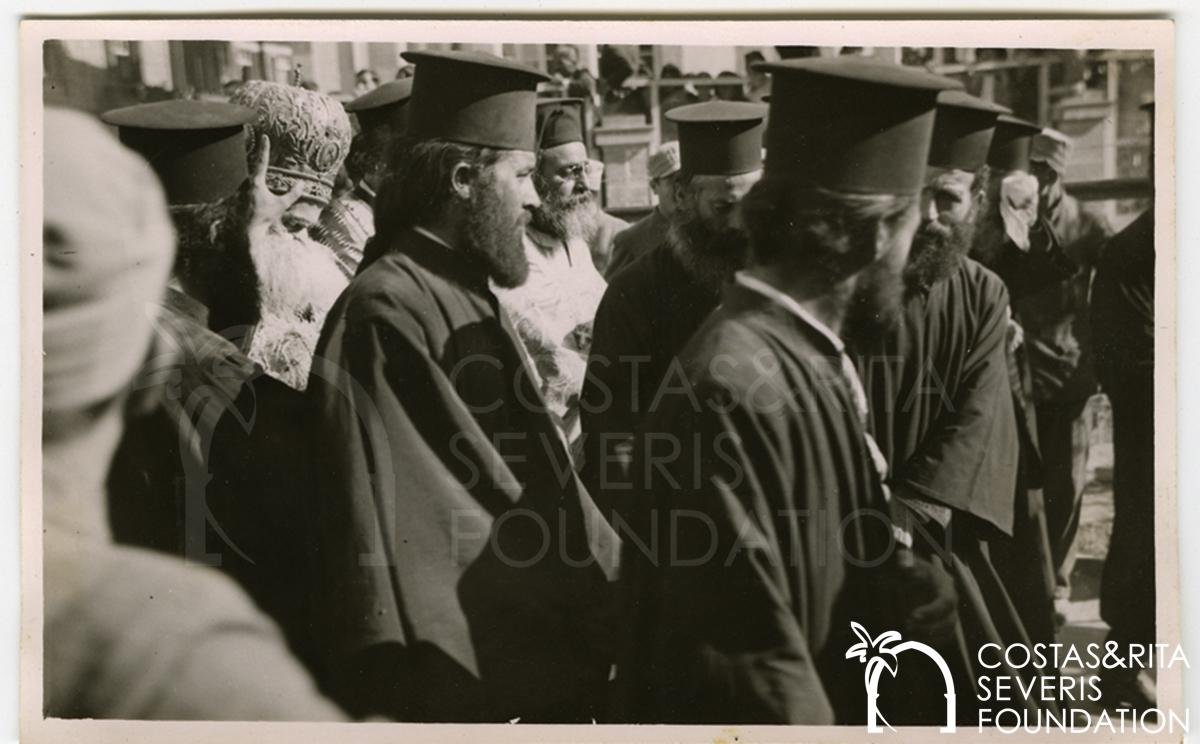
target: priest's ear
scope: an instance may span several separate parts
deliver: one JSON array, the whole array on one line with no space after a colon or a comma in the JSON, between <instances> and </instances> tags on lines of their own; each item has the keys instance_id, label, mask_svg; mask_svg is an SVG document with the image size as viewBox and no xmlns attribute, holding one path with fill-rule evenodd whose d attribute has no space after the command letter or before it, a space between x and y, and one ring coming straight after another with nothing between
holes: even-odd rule
<instances>
[{"instance_id":1,"label":"priest's ear","mask_svg":"<svg viewBox=\"0 0 1200 744\"><path fill-rule=\"evenodd\" d=\"M478 175L478 167L465 160L460 160L452 166L449 185L454 197L469 201Z\"/></svg>"}]
</instances>

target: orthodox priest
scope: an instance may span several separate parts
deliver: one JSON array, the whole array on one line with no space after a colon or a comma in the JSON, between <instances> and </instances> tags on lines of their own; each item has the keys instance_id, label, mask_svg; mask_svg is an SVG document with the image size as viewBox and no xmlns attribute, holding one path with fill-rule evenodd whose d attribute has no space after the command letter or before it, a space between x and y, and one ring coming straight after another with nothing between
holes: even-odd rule
<instances>
[{"instance_id":1,"label":"orthodox priest","mask_svg":"<svg viewBox=\"0 0 1200 744\"><path fill-rule=\"evenodd\" d=\"M635 720L697 723L826 724L860 721L867 706L853 651L852 622L866 633L904 623L907 637L940 638L955 626L953 589L908 547L912 544L901 504L889 498L880 476L887 467L866 429L867 399L845 345L873 337L900 306L903 268L915 229L938 92L958 84L933 74L870 60L844 57L786 61L762 66L773 75L765 173L742 203L752 246L749 268L737 273L721 302L678 356L687 377L651 412L634 447L632 526L621 570L628 590L631 638L621 671Z\"/></svg>"},{"instance_id":2,"label":"orthodox priest","mask_svg":"<svg viewBox=\"0 0 1200 744\"><path fill-rule=\"evenodd\" d=\"M1149 208L1108 242L1096 274L1091 308L1098 374L1113 409L1113 482L1114 516L1112 537L1103 572L1100 594L1100 613L1111 628L1107 640L1122 645L1155 643L1159 637L1156 626L1155 479L1155 327L1154 322L1156 249L1153 200ZM1107 669L1103 680L1106 702L1131 704L1138 711L1156 706L1156 688L1150 670ZM1149 113L1151 125L1150 183L1154 186L1154 103L1141 107Z\"/></svg>"},{"instance_id":3,"label":"orthodox priest","mask_svg":"<svg viewBox=\"0 0 1200 744\"><path fill-rule=\"evenodd\" d=\"M343 714L318 692L312 678L289 652L277 627L226 577L173 556L115 543L105 502L121 498L105 480L132 401L146 394L133 381L149 356L157 309L172 264L174 237L162 189L150 167L85 113L47 107L44 117L44 179L42 380L42 568L44 579L44 672L41 691L42 713L53 718L147 720L342 720ZM192 175L219 189L225 175L203 167L214 162L189 146L196 159ZM243 114L220 106L208 109L210 124L226 125ZM224 141L222 133L180 131L174 140ZM162 124L172 113L195 114L198 109L152 109L148 118ZM194 129L199 121L184 117Z\"/></svg>"},{"instance_id":4,"label":"orthodox priest","mask_svg":"<svg viewBox=\"0 0 1200 744\"><path fill-rule=\"evenodd\" d=\"M530 269L526 281L518 287L494 286L494 291L512 319L519 336L534 363L540 392L568 442L575 446L580 436L579 399L592 337L593 320L607 284L594 265L587 238L595 230L600 209L598 199L589 189L586 176L589 161L583 134L583 99L551 99L539 100L537 108L538 162L533 178L541 204L534 208L523 241Z\"/></svg>"},{"instance_id":5,"label":"orthodox priest","mask_svg":"<svg viewBox=\"0 0 1200 744\"><path fill-rule=\"evenodd\" d=\"M607 509L610 491L628 491L626 472L629 443L641 421L654 406L660 386L670 386L681 379L674 357L718 303L721 288L744 263L749 242L736 206L762 175L762 140L766 107L759 104L718 101L675 108L666 115L679 126L682 169L676 180L676 210L666 240L632 261L609 285L596 313L594 339L582 396L583 477L590 490Z\"/></svg>"},{"instance_id":6,"label":"orthodox priest","mask_svg":"<svg viewBox=\"0 0 1200 744\"><path fill-rule=\"evenodd\" d=\"M1028 643L1024 627L986 553L987 538L1011 535L1018 460L1018 441L1006 359L1008 292L999 277L968 257L977 220L986 210L986 160L997 117L1008 110L958 91L945 91L939 97L922 200L921 222L914 239L905 273L906 290L900 324L857 350L871 404L871 430L889 464L888 484L893 496L909 506L921 522L914 548L955 578L962 630L948 647L938 649L950 666L959 689L971 689L979 675L994 673L978 667L977 650L985 643ZM881 707L891 724L933 724L943 720L944 706L937 669L927 665L906 671L901 683L881 682ZM977 719L975 694L958 697L958 716L963 723Z\"/></svg>"},{"instance_id":7,"label":"orthodox priest","mask_svg":"<svg viewBox=\"0 0 1200 744\"><path fill-rule=\"evenodd\" d=\"M512 288L527 280L530 265L521 240L529 217L540 203L535 188L535 89L545 74L485 53L424 51L404 53L416 65L408 130L379 194L378 227L361 270L333 308L322 335L308 390L314 418L310 431L323 434L313 455L316 487L308 517L319 568L314 624L326 644L326 687L351 710L413 721L588 722L603 715L604 693L613 660L610 579L618 556L614 536L575 476L565 441L540 398L535 372L489 284Z\"/></svg>"},{"instance_id":8,"label":"orthodox priest","mask_svg":"<svg viewBox=\"0 0 1200 744\"><path fill-rule=\"evenodd\" d=\"M267 374L299 391L304 391L314 349L326 313L346 285L346 278L329 247L315 240L310 233L331 199L334 178L348 154L351 137L350 121L341 104L320 93L272 82L250 81L239 87L230 100L253 109L258 114L250 129L248 157L257 162L263 136L271 143L266 174L267 187L279 194L299 187L299 198L268 231L265 238L252 244L261 317L250 332L245 353L264 368Z\"/></svg>"},{"instance_id":9,"label":"orthodox priest","mask_svg":"<svg viewBox=\"0 0 1200 744\"><path fill-rule=\"evenodd\" d=\"M354 276L361 261L365 244L374 233L374 200L384 173L390 143L403 135L407 102L411 94L412 80L408 78L387 82L346 104L345 110L356 117L359 129L352 142L344 167L353 186L333 199L321 216L319 225L313 231L315 237L332 249L338 265L348 280Z\"/></svg>"},{"instance_id":10,"label":"orthodox priest","mask_svg":"<svg viewBox=\"0 0 1200 744\"><path fill-rule=\"evenodd\" d=\"M172 100L107 111L101 119L116 126L121 142L145 157L164 188L181 246L155 325L154 351L135 384L137 395L108 475L110 520L116 541L169 553L197 564L218 568L237 579L256 602L282 625L296 652L310 659L304 624L304 574L298 570L304 547L297 542L295 493L303 480L295 470L302 399L298 392L270 377L242 351L247 331L259 319L256 270L251 245L271 242L270 232L300 197L300 186L283 195L273 193L265 181L271 141L264 136L252 174L247 171L245 125L256 119L253 110L223 102Z\"/></svg>"}]
</instances>

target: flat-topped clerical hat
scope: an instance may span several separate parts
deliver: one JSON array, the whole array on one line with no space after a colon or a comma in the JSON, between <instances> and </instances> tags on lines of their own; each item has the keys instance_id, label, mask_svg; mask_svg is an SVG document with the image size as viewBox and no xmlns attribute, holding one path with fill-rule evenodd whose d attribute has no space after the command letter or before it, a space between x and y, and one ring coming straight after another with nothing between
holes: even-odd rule
<instances>
[{"instance_id":1,"label":"flat-topped clerical hat","mask_svg":"<svg viewBox=\"0 0 1200 744\"><path fill-rule=\"evenodd\" d=\"M584 100L580 98L555 98L551 99L538 99L536 105L536 122L539 150L575 142L584 142Z\"/></svg>"},{"instance_id":2,"label":"flat-topped clerical hat","mask_svg":"<svg viewBox=\"0 0 1200 744\"><path fill-rule=\"evenodd\" d=\"M937 167L975 172L986 164L998 116L1009 113L1009 109L958 90L949 90L939 93L938 97L928 165Z\"/></svg>"},{"instance_id":3,"label":"flat-topped clerical hat","mask_svg":"<svg viewBox=\"0 0 1200 744\"><path fill-rule=\"evenodd\" d=\"M536 147L536 130L535 117L537 85L551 78L536 69L489 54L464 51L415 51L402 53L403 59L416 65L408 116L408 136L424 139L442 139L463 144L500 149L533 151Z\"/></svg>"},{"instance_id":4,"label":"flat-topped clerical hat","mask_svg":"<svg viewBox=\"0 0 1200 744\"><path fill-rule=\"evenodd\" d=\"M255 120L256 113L247 107L221 102L186 100L170 100L109 110L100 116L103 122L117 127L120 141L147 160L162 183L170 205L209 203L217 201L234 192L248 177L246 154L245 126Z\"/></svg>"},{"instance_id":5,"label":"flat-topped clerical hat","mask_svg":"<svg viewBox=\"0 0 1200 744\"><path fill-rule=\"evenodd\" d=\"M714 100L675 108L667 112L666 117L677 124L680 150L680 172L686 176L707 175L729 176L751 172L762 168L762 147L767 107L760 104L741 102Z\"/></svg>"},{"instance_id":6,"label":"flat-topped clerical hat","mask_svg":"<svg viewBox=\"0 0 1200 744\"><path fill-rule=\"evenodd\" d=\"M941 91L962 88L959 82L918 69L861 57L844 56L789 60L755 65L755 69L771 72L772 80L769 121L766 134L766 177L793 180L830 190L860 194L917 194L922 188L934 121L937 96Z\"/></svg>"},{"instance_id":7,"label":"flat-topped clerical hat","mask_svg":"<svg viewBox=\"0 0 1200 744\"><path fill-rule=\"evenodd\" d=\"M384 127L389 127L396 131L403 131L405 124L405 105L410 101L413 85L412 77L386 82L344 105L346 111L355 115L362 130Z\"/></svg>"},{"instance_id":8,"label":"flat-topped clerical hat","mask_svg":"<svg viewBox=\"0 0 1200 744\"><path fill-rule=\"evenodd\" d=\"M1003 114L998 117L992 142L986 163L992 168L1002 172L1015 171L1029 171L1032 140L1034 136L1042 131L1042 127L1009 114Z\"/></svg>"}]
</instances>

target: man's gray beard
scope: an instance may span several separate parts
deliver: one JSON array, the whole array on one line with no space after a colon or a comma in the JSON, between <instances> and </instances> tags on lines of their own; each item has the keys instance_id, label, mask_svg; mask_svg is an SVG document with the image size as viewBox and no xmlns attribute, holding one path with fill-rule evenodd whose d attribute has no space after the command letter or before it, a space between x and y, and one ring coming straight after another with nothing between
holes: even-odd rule
<instances>
[{"instance_id":1,"label":"man's gray beard","mask_svg":"<svg viewBox=\"0 0 1200 744\"><path fill-rule=\"evenodd\" d=\"M557 197L543 197L541 205L533 210L531 224L540 231L565 240L577 239L586 240L591 238L597 229L599 208L597 201L590 192L574 194L564 199Z\"/></svg>"},{"instance_id":2,"label":"man's gray beard","mask_svg":"<svg viewBox=\"0 0 1200 744\"><path fill-rule=\"evenodd\" d=\"M733 277L734 273L744 268L748 252L748 238L741 245L733 245L734 236L740 234L730 229L713 235L698 219L688 220L674 219L668 227L668 239L675 255L684 269L696 284L715 295L720 293L722 287ZM703 248L699 245L701 241L708 244ZM718 245L716 241L725 241L725 245Z\"/></svg>"},{"instance_id":3,"label":"man's gray beard","mask_svg":"<svg viewBox=\"0 0 1200 744\"><path fill-rule=\"evenodd\" d=\"M908 290L912 291L929 287L950 275L970 252L975 238L976 228L975 221L981 211L975 207L964 220L947 225L935 220L922 222L913 238L912 249L904 271L904 277Z\"/></svg>"}]
</instances>

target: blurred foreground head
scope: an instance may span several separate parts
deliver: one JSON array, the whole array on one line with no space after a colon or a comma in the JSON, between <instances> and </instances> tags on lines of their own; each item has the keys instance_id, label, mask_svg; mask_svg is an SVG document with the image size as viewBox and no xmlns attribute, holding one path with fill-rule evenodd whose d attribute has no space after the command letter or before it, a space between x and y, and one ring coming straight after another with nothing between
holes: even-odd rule
<instances>
[{"instance_id":1,"label":"blurred foreground head","mask_svg":"<svg viewBox=\"0 0 1200 744\"><path fill-rule=\"evenodd\" d=\"M147 356L158 307L174 257L174 236L163 192L154 173L142 159L120 144L98 121L82 113L48 108L45 115L43 307L44 323L43 411L46 417L44 439L51 440L61 432L51 424L57 416L95 407L120 397Z\"/></svg>"}]
</instances>

